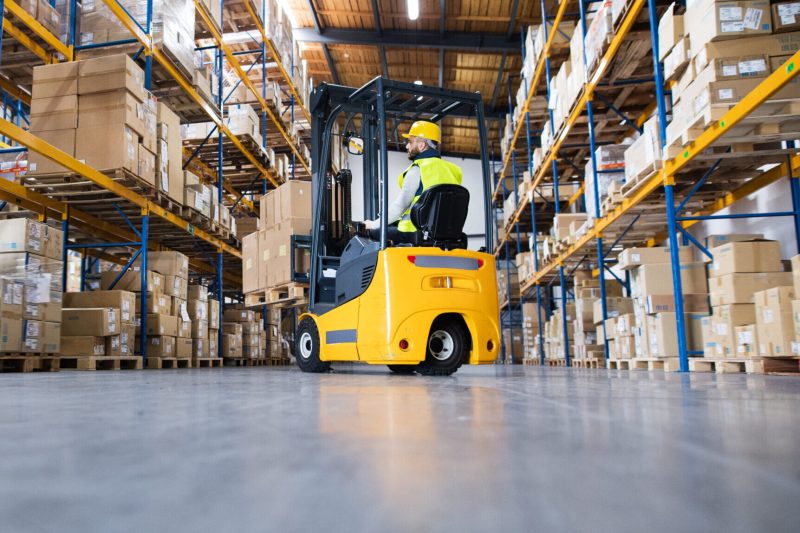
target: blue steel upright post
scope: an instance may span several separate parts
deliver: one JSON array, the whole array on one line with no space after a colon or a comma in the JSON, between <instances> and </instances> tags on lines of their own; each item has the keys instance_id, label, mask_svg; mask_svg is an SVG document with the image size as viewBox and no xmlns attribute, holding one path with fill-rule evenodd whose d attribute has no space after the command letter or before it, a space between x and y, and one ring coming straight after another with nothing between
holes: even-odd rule
<instances>
[{"instance_id":1,"label":"blue steel upright post","mask_svg":"<svg viewBox=\"0 0 800 533\"><path fill-rule=\"evenodd\" d=\"M148 254L147 254L149 235L149 211L143 208L141 220L141 248L140 295L140 353L143 360L143 367L147 368L147 311L148 299L147 295L148 285Z\"/></svg>"},{"instance_id":2,"label":"blue steel upright post","mask_svg":"<svg viewBox=\"0 0 800 533\"><path fill-rule=\"evenodd\" d=\"M223 254L221 250L217 254L216 277L215 286L216 284L219 311L218 322L219 326L217 344L218 357L222 357L223 319L223 309L224 305L223 294ZM218 134L218 144L217 195L218 203L222 205L223 171L224 152L223 147L224 137L221 131ZM217 47L216 56L216 63L218 78L218 95L220 118L224 121L223 96L223 53L221 49ZM219 1L222 7L222 0Z\"/></svg>"}]
</instances>

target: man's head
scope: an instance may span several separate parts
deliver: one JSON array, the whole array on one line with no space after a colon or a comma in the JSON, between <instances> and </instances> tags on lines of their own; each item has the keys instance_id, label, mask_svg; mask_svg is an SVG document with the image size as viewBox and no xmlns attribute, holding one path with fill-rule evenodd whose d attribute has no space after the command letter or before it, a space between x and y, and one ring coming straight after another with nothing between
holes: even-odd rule
<instances>
[{"instance_id":1,"label":"man's head","mask_svg":"<svg viewBox=\"0 0 800 533\"><path fill-rule=\"evenodd\" d=\"M409 159L412 159L422 152L428 149L438 149L441 138L441 132L439 126L434 123L426 121L417 121L412 124L408 134L403 134L403 137L407 139L406 145L406 149Z\"/></svg>"}]
</instances>

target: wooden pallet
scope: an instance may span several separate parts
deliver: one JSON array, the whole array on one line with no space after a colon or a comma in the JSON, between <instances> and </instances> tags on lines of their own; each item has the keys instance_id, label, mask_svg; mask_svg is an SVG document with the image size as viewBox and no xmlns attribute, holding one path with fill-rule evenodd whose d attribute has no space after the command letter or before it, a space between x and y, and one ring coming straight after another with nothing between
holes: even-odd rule
<instances>
[{"instance_id":1,"label":"wooden pallet","mask_svg":"<svg viewBox=\"0 0 800 533\"><path fill-rule=\"evenodd\" d=\"M291 365L291 359L287 357L279 356L281 357L275 357L271 356L266 359L268 366L287 366Z\"/></svg>"},{"instance_id":2,"label":"wooden pallet","mask_svg":"<svg viewBox=\"0 0 800 533\"><path fill-rule=\"evenodd\" d=\"M255 292L245 295L245 306L250 307L269 305L279 308L292 307L304 304L308 302L308 285L303 283L293 282L268 289Z\"/></svg>"},{"instance_id":3,"label":"wooden pallet","mask_svg":"<svg viewBox=\"0 0 800 533\"><path fill-rule=\"evenodd\" d=\"M573 359L571 362L572 366L578 368L605 368L605 361L601 359Z\"/></svg>"},{"instance_id":4,"label":"wooden pallet","mask_svg":"<svg viewBox=\"0 0 800 533\"><path fill-rule=\"evenodd\" d=\"M223 366L223 359L218 357L211 357L205 358L192 358L192 368L217 368Z\"/></svg>"},{"instance_id":5,"label":"wooden pallet","mask_svg":"<svg viewBox=\"0 0 800 533\"><path fill-rule=\"evenodd\" d=\"M690 372L694 372L703 373L707 372L718 373L742 373L746 372L746 361L743 359L728 359L694 358L689 360L689 368Z\"/></svg>"},{"instance_id":6,"label":"wooden pallet","mask_svg":"<svg viewBox=\"0 0 800 533\"><path fill-rule=\"evenodd\" d=\"M562 367L566 366L566 361L562 358L558 359L546 359L545 362L546 366L553 366Z\"/></svg>"},{"instance_id":7,"label":"wooden pallet","mask_svg":"<svg viewBox=\"0 0 800 533\"><path fill-rule=\"evenodd\" d=\"M142 358L139 356L91 356L69 357L60 357L60 369L65 370L94 371L97 370L142 370Z\"/></svg>"},{"instance_id":8,"label":"wooden pallet","mask_svg":"<svg viewBox=\"0 0 800 533\"><path fill-rule=\"evenodd\" d=\"M176 358L172 357L168 358L152 357L147 357L147 369L181 369L192 368L192 358Z\"/></svg>"},{"instance_id":9,"label":"wooden pallet","mask_svg":"<svg viewBox=\"0 0 800 533\"><path fill-rule=\"evenodd\" d=\"M269 360L265 359L237 358L232 358L224 357L224 366L244 367L267 366Z\"/></svg>"},{"instance_id":10,"label":"wooden pallet","mask_svg":"<svg viewBox=\"0 0 800 533\"><path fill-rule=\"evenodd\" d=\"M541 362L539 358L523 358L522 363L523 361L523 365L532 366L540 366Z\"/></svg>"},{"instance_id":11,"label":"wooden pallet","mask_svg":"<svg viewBox=\"0 0 800 533\"><path fill-rule=\"evenodd\" d=\"M754 357L749 360L745 360L746 373L762 373L795 374L800 373L800 357Z\"/></svg>"},{"instance_id":12,"label":"wooden pallet","mask_svg":"<svg viewBox=\"0 0 800 533\"><path fill-rule=\"evenodd\" d=\"M58 372L60 368L60 359L56 356L50 356L32 355L21 353L17 354L0 354L0 372L21 372L25 373L32 372Z\"/></svg>"},{"instance_id":13,"label":"wooden pallet","mask_svg":"<svg viewBox=\"0 0 800 533\"><path fill-rule=\"evenodd\" d=\"M675 372L679 371L679 358L675 357L669 357L667 358L642 358L620 359L610 359L607 361L606 368L620 370L637 370L654 371Z\"/></svg>"}]
</instances>

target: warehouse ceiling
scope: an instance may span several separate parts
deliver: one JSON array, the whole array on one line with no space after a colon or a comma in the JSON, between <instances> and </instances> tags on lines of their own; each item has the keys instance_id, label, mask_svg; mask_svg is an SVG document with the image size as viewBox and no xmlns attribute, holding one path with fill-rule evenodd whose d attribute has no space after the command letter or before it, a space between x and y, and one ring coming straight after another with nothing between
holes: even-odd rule
<instances>
[{"instance_id":1,"label":"warehouse ceiling","mask_svg":"<svg viewBox=\"0 0 800 533\"><path fill-rule=\"evenodd\" d=\"M301 43L301 52L315 83L323 81L357 87L380 75L396 80L412 82L420 80L427 85L469 91L481 91L488 115L494 119L488 122L489 139L499 155L499 123L495 118L508 110L508 90L509 76L513 93L517 90L521 65L521 33L527 25L540 23L541 2L530 0L420 0L420 13L416 22L409 19L405 0L283 0L297 26L293 36ZM455 155L478 156L477 131L458 121L444 124L443 151ZM554 0L547 0L547 5L555 4Z\"/></svg>"}]
</instances>

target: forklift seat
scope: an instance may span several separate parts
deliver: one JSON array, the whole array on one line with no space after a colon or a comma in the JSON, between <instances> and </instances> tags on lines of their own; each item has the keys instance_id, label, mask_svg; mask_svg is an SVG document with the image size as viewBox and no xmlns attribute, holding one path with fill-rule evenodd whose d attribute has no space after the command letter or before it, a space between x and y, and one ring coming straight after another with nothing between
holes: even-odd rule
<instances>
[{"instance_id":1,"label":"forklift seat","mask_svg":"<svg viewBox=\"0 0 800 533\"><path fill-rule=\"evenodd\" d=\"M451 184L443 184L434 186L424 191L412 208L410 214L411 220L417 229L415 240L417 246L434 246L445 250L456 249L466 249L468 241L463 229L466 220L470 197L468 189L459 185Z\"/></svg>"}]
</instances>

